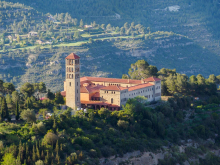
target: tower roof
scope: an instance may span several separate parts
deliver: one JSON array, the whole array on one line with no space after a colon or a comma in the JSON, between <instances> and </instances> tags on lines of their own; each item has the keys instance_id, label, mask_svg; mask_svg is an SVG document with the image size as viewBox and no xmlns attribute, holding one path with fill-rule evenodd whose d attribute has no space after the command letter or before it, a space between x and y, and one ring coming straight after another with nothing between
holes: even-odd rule
<instances>
[{"instance_id":1,"label":"tower roof","mask_svg":"<svg viewBox=\"0 0 220 165\"><path fill-rule=\"evenodd\" d=\"M81 58L77 55L73 53L72 53L65 58L66 59L78 59Z\"/></svg>"}]
</instances>

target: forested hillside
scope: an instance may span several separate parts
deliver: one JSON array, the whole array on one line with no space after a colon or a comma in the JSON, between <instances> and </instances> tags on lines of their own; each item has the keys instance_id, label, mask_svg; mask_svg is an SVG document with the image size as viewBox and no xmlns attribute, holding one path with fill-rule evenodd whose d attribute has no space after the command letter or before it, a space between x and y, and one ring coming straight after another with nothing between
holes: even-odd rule
<instances>
[{"instance_id":1,"label":"forested hillside","mask_svg":"<svg viewBox=\"0 0 220 165\"><path fill-rule=\"evenodd\" d=\"M58 89L62 90L62 82L64 79L64 62L63 60L68 53L75 52L81 56L82 72L82 76L85 75L113 77L121 77L122 74L126 73L131 64L140 59L144 59L159 69L164 68L177 69L178 72L187 74L187 76L201 74L207 77L211 74L218 75L220 63L220 51L218 35L218 4L214 1L185 1L181 0L175 1L168 0L162 1L125 1L119 1L111 0L106 2L102 1L52 1L37 1L33 2L24 0L12 1L9 2L18 2L26 4L1 2L0 9L1 38L0 45L0 58L1 60L0 77L6 81L14 82L18 88L24 82L38 82L43 81L53 90ZM93 27L88 29L83 25L90 25ZM119 68L115 70L116 66Z\"/></svg>"},{"instance_id":2,"label":"forested hillside","mask_svg":"<svg viewBox=\"0 0 220 165\"><path fill-rule=\"evenodd\" d=\"M48 165L55 164L60 165L64 164L71 165L104 165L115 164L114 161L117 157L121 157L128 152L140 151L136 158L142 157L143 153L149 152L154 153L163 153L164 159L159 160L158 165L173 165L187 163L199 163L203 165L218 164L220 160L218 155L220 144L220 120L219 122L220 113L219 108L220 98L216 93L216 88L206 95L207 100L195 100L189 95L192 91L187 87L185 95L175 94L165 102L159 102L155 109L150 108L145 97L138 96L132 99L129 99L121 111L113 111L103 108L99 110L89 109L85 111L80 110L71 115L71 107L64 111L61 108L65 101L60 92L54 93L47 89L44 83L26 83L22 84L20 91L16 91L13 84L0 80L0 154L0 162L4 165L9 163L12 165ZM216 77L213 76L205 80L201 75L194 78L195 82L189 81L191 86L196 86L198 81L198 91L201 93L207 93L206 89L214 85ZM177 74L174 70L164 69L159 72L164 75L166 83L170 82L170 76L174 80L178 90L185 85L179 81L184 79L184 75ZM118 162L126 165L132 162L132 157L128 157L129 160ZM143 70L139 68L137 71L142 73L154 67L150 66ZM43 100L38 98L45 92L47 97ZM175 91L168 85L169 91L174 93ZM143 163L151 165L148 160ZM134 72L128 75L134 76ZM150 161L153 156L149 156ZM140 64L140 61L135 64Z\"/></svg>"}]
</instances>

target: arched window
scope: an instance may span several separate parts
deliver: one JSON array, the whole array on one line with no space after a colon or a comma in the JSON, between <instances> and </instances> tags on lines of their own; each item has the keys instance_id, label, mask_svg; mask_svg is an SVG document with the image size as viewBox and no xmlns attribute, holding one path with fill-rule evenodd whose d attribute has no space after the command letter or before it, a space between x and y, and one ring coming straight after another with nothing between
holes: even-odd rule
<instances>
[{"instance_id":1,"label":"arched window","mask_svg":"<svg viewBox=\"0 0 220 165\"><path fill-rule=\"evenodd\" d=\"M111 104L113 104L113 98L111 98Z\"/></svg>"}]
</instances>

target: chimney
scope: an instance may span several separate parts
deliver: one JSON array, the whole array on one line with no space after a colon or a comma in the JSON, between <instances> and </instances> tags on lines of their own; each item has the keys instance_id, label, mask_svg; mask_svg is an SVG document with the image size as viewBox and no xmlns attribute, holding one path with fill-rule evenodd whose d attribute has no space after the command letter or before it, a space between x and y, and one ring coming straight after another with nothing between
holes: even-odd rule
<instances>
[{"instance_id":1,"label":"chimney","mask_svg":"<svg viewBox=\"0 0 220 165\"><path fill-rule=\"evenodd\" d=\"M128 77L128 83L130 83L130 79Z\"/></svg>"},{"instance_id":2,"label":"chimney","mask_svg":"<svg viewBox=\"0 0 220 165\"><path fill-rule=\"evenodd\" d=\"M141 78L141 83L144 84L145 83L143 78Z\"/></svg>"}]
</instances>

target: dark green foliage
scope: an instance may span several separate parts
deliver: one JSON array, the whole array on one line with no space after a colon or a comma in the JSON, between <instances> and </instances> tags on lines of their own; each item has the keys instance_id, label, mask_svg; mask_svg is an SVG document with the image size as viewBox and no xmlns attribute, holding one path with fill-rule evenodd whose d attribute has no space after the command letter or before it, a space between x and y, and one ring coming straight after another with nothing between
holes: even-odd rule
<instances>
[{"instance_id":1,"label":"dark green foliage","mask_svg":"<svg viewBox=\"0 0 220 165\"><path fill-rule=\"evenodd\" d=\"M11 94L14 90L15 92L15 88L13 84L11 83L5 82L7 83L3 83L4 90L4 94L5 93Z\"/></svg>"},{"instance_id":2,"label":"dark green foliage","mask_svg":"<svg viewBox=\"0 0 220 165\"><path fill-rule=\"evenodd\" d=\"M153 76L157 76L157 73L158 71L156 67L148 64L145 60L138 60L136 63L132 64L131 63L131 68L129 70L128 75L129 73L129 78L134 79L142 79L147 78ZM125 76L123 76L123 78L128 78Z\"/></svg>"},{"instance_id":3,"label":"dark green foliage","mask_svg":"<svg viewBox=\"0 0 220 165\"><path fill-rule=\"evenodd\" d=\"M48 98L51 100L52 100L56 97L55 96L48 88L47 97Z\"/></svg>"},{"instance_id":4,"label":"dark green foliage","mask_svg":"<svg viewBox=\"0 0 220 165\"><path fill-rule=\"evenodd\" d=\"M18 101L16 101L16 113L15 111L16 120L18 120L20 115L19 106Z\"/></svg>"},{"instance_id":5,"label":"dark green foliage","mask_svg":"<svg viewBox=\"0 0 220 165\"><path fill-rule=\"evenodd\" d=\"M1 121L2 121L6 118L9 122L10 120L10 118L8 108L6 101L6 98L4 97L2 98L1 109Z\"/></svg>"},{"instance_id":6,"label":"dark green foliage","mask_svg":"<svg viewBox=\"0 0 220 165\"><path fill-rule=\"evenodd\" d=\"M20 92L26 96L31 97L33 95L34 91L34 86L31 84L27 82L28 83L23 84L20 90Z\"/></svg>"},{"instance_id":7,"label":"dark green foliage","mask_svg":"<svg viewBox=\"0 0 220 165\"><path fill-rule=\"evenodd\" d=\"M36 116L34 110L26 109L28 110L23 110L20 115L22 119L27 121L28 122L35 122L36 120Z\"/></svg>"},{"instance_id":8,"label":"dark green foliage","mask_svg":"<svg viewBox=\"0 0 220 165\"><path fill-rule=\"evenodd\" d=\"M173 95L177 93L180 93L186 95L191 95L195 96L204 95L216 95L217 90L216 85L217 81L215 76L213 75L209 75L211 76L207 79L204 78L201 74L197 75L197 77L193 75L189 78L184 74L182 74L176 73L176 71L163 68L158 72L159 78L163 79L161 85L162 95Z\"/></svg>"},{"instance_id":9,"label":"dark green foliage","mask_svg":"<svg viewBox=\"0 0 220 165\"><path fill-rule=\"evenodd\" d=\"M55 102L58 104L64 104L64 99L60 92L57 92L55 96Z\"/></svg>"}]
</instances>

